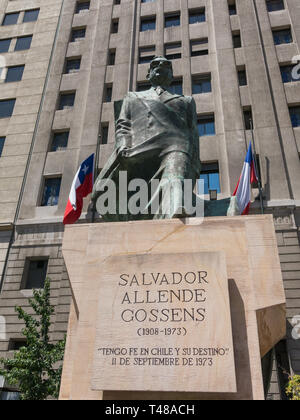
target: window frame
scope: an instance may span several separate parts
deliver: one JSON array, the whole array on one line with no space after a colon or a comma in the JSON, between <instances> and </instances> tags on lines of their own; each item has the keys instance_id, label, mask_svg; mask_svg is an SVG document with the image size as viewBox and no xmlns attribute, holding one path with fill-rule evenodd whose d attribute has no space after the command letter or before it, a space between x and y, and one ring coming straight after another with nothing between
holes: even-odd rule
<instances>
[{"instance_id":1,"label":"window frame","mask_svg":"<svg viewBox=\"0 0 300 420\"><path fill-rule=\"evenodd\" d=\"M138 54L138 64L149 64L155 57L156 53L156 49L155 45L151 45L147 46L143 46L139 47ZM149 53L149 55L145 55L148 53Z\"/></svg>"},{"instance_id":2,"label":"window frame","mask_svg":"<svg viewBox=\"0 0 300 420\"><path fill-rule=\"evenodd\" d=\"M37 21L39 16L40 10L39 8L35 8L37 9L33 9L25 10L24 13L23 19L22 23L26 23L35 22ZM26 15L27 14L31 13L29 12L37 12L37 14L34 19L26 20L25 21Z\"/></svg>"},{"instance_id":3,"label":"window frame","mask_svg":"<svg viewBox=\"0 0 300 420\"><path fill-rule=\"evenodd\" d=\"M34 35L28 35L24 36L20 36L16 38L16 42L14 50L15 52L18 51L26 51L30 49L31 47L33 36ZM29 39L30 37L30 43L28 48L17 48L18 42L21 40Z\"/></svg>"},{"instance_id":4,"label":"window frame","mask_svg":"<svg viewBox=\"0 0 300 420\"><path fill-rule=\"evenodd\" d=\"M278 29L273 29L272 32L274 43L275 46L282 45L290 44L294 42L294 39L291 27L286 27L288 28ZM286 37L285 41L281 36L282 34L286 32L286 35L289 35L288 42ZM284 41L282 42L276 42L278 41ZM277 36L277 41L276 39Z\"/></svg>"},{"instance_id":5,"label":"window frame","mask_svg":"<svg viewBox=\"0 0 300 420\"><path fill-rule=\"evenodd\" d=\"M55 175L53 176L47 176L43 177L42 187L41 192L39 207L53 207L57 206L59 201L61 188L62 180L62 176ZM45 199L45 190L47 181L53 179L60 180L58 188L57 202L53 204L47 205L49 204L45 204L44 197Z\"/></svg>"},{"instance_id":6,"label":"window frame","mask_svg":"<svg viewBox=\"0 0 300 420\"><path fill-rule=\"evenodd\" d=\"M198 24L206 22L206 11L205 7L202 8L190 9L188 13L188 21L189 25L196 24ZM192 21L194 16L194 18L198 16L199 15L200 20L198 20ZM202 16L204 16L204 19L202 19Z\"/></svg>"},{"instance_id":7,"label":"window frame","mask_svg":"<svg viewBox=\"0 0 300 420\"><path fill-rule=\"evenodd\" d=\"M297 128L300 127L300 105L297 105L293 106L289 106L289 111L291 122L293 128ZM294 121L295 121L293 117L295 117L297 121L297 125L295 125ZM295 110L297 111L292 115L292 111Z\"/></svg>"},{"instance_id":8,"label":"window frame","mask_svg":"<svg viewBox=\"0 0 300 420\"><path fill-rule=\"evenodd\" d=\"M70 43L77 42L79 42L85 39L86 35L86 27L80 27L76 28L72 28L71 33L70 39ZM75 38L75 34L78 33L78 35L81 31L84 35L85 36L79 36Z\"/></svg>"},{"instance_id":9,"label":"window frame","mask_svg":"<svg viewBox=\"0 0 300 420\"><path fill-rule=\"evenodd\" d=\"M140 32L145 32L153 30L156 30L156 16L151 16L153 17L141 17L140 24ZM151 24L155 27L151 28L143 29L143 23L144 25L147 21L149 23L147 24Z\"/></svg>"},{"instance_id":10,"label":"window frame","mask_svg":"<svg viewBox=\"0 0 300 420\"><path fill-rule=\"evenodd\" d=\"M64 74L69 74L78 73L80 71L81 63L81 57L70 57L66 58L66 59L64 71ZM72 62L79 62L79 67L75 69L74 70L76 71L67 71L68 69L68 65L68 64ZM70 70L72 69L69 69Z\"/></svg>"},{"instance_id":11,"label":"window frame","mask_svg":"<svg viewBox=\"0 0 300 420\"><path fill-rule=\"evenodd\" d=\"M9 12L11 13L6 13L3 18L1 26L9 26L18 24L18 21L20 16L20 12ZM17 17L16 21L15 21L11 23L5 23L5 21L8 16L11 16L14 15Z\"/></svg>"},{"instance_id":12,"label":"window frame","mask_svg":"<svg viewBox=\"0 0 300 420\"><path fill-rule=\"evenodd\" d=\"M3 50L2 52L0 47L0 53L3 54L9 52L9 51L11 44L12 38L5 38L7 39L2 39L0 40L0 44L1 46L1 42L9 41L9 43L7 49L8 50Z\"/></svg>"},{"instance_id":13,"label":"window frame","mask_svg":"<svg viewBox=\"0 0 300 420\"><path fill-rule=\"evenodd\" d=\"M280 65L280 71L282 79L282 81L284 84L289 83L293 83L298 82L300 81L300 77L299 79L294 79L292 75L292 71L295 67L295 64L286 64L284 65ZM288 75L287 80L285 80L284 75ZM283 72L286 68L287 72Z\"/></svg>"},{"instance_id":14,"label":"window frame","mask_svg":"<svg viewBox=\"0 0 300 420\"><path fill-rule=\"evenodd\" d=\"M76 96L76 91L72 92L60 92L59 95L57 110L57 111L61 111L68 110L72 108L74 108ZM73 97L73 104L71 105L66 105L68 104L64 105L68 107L69 108L62 107L62 102L61 102L63 97L71 96L72 95Z\"/></svg>"},{"instance_id":15,"label":"window frame","mask_svg":"<svg viewBox=\"0 0 300 420\"><path fill-rule=\"evenodd\" d=\"M68 130L56 131L53 132L51 137L51 141L50 145L49 152L54 152L66 150L68 146L70 132L69 128ZM57 145L57 146L54 150L54 142L56 137L64 135L65 133L66 135L66 146L64 147Z\"/></svg>"},{"instance_id":16,"label":"window frame","mask_svg":"<svg viewBox=\"0 0 300 420\"><path fill-rule=\"evenodd\" d=\"M199 137L199 138L204 137L216 136L215 115L213 114L205 114L203 115L198 115L197 118L197 126ZM207 129L202 136L199 130L199 125L202 120L204 124L209 124L213 123L213 131L211 134L207 133Z\"/></svg>"},{"instance_id":17,"label":"window frame","mask_svg":"<svg viewBox=\"0 0 300 420\"><path fill-rule=\"evenodd\" d=\"M239 32L233 32L232 35L233 49L238 49L243 47L241 33Z\"/></svg>"},{"instance_id":18,"label":"window frame","mask_svg":"<svg viewBox=\"0 0 300 420\"><path fill-rule=\"evenodd\" d=\"M6 139L6 136L0 136L0 159L1 157L2 156L5 143Z\"/></svg>"},{"instance_id":19,"label":"window frame","mask_svg":"<svg viewBox=\"0 0 300 420\"><path fill-rule=\"evenodd\" d=\"M10 118L13 114L16 101L16 98L12 98L10 99L6 99L0 100L0 104L6 102L10 102L10 101L12 102L12 106L11 113L4 116L1 116L0 114L0 119Z\"/></svg>"},{"instance_id":20,"label":"window frame","mask_svg":"<svg viewBox=\"0 0 300 420\"><path fill-rule=\"evenodd\" d=\"M237 72L239 85L240 87L247 86L248 86L248 82L247 73L245 68L241 69L238 69Z\"/></svg>"},{"instance_id":21,"label":"window frame","mask_svg":"<svg viewBox=\"0 0 300 420\"><path fill-rule=\"evenodd\" d=\"M217 190L218 195L219 194L221 193L221 185L220 168L219 163L218 161L214 161L212 162L206 162L202 163L202 166L200 174L199 180L203 179L203 178L200 177L207 175L208 177L208 181L206 184L204 179L204 194L204 195L208 195L210 190ZM210 186L210 179L209 175L215 175L217 174L218 175L217 186L217 188L209 188ZM211 165L211 169L204 169L203 171L203 168L207 168ZM207 184L207 191L205 188ZM215 168L212 167L215 166Z\"/></svg>"},{"instance_id":22,"label":"window frame","mask_svg":"<svg viewBox=\"0 0 300 420\"><path fill-rule=\"evenodd\" d=\"M76 2L75 13L73 14L79 14L83 11L85 11L84 14L85 12L90 10L90 1L86 0L84 1L78 1ZM88 4L88 8L82 8L81 10L80 5L85 5Z\"/></svg>"},{"instance_id":23,"label":"window frame","mask_svg":"<svg viewBox=\"0 0 300 420\"><path fill-rule=\"evenodd\" d=\"M22 80L25 67L25 64L21 65L13 66L8 66L5 81L5 83L14 83L18 82ZM18 78L14 80L8 80L9 75L10 71L13 71L13 69L22 69L21 71L20 78Z\"/></svg>"},{"instance_id":24,"label":"window frame","mask_svg":"<svg viewBox=\"0 0 300 420\"><path fill-rule=\"evenodd\" d=\"M181 15L180 10L179 12L167 13L164 17L164 28L167 29L169 28L181 26ZM170 22L170 24L167 23Z\"/></svg>"},{"instance_id":25,"label":"window frame","mask_svg":"<svg viewBox=\"0 0 300 420\"><path fill-rule=\"evenodd\" d=\"M100 140L101 140L100 144L103 145L108 144L109 136L109 123L101 123L101 136Z\"/></svg>"},{"instance_id":26,"label":"window frame","mask_svg":"<svg viewBox=\"0 0 300 420\"><path fill-rule=\"evenodd\" d=\"M113 84L109 83L106 83L104 86L103 98L103 102L106 103L110 103L112 102L113 94Z\"/></svg>"},{"instance_id":27,"label":"window frame","mask_svg":"<svg viewBox=\"0 0 300 420\"><path fill-rule=\"evenodd\" d=\"M284 10L286 9L284 0L266 0L266 5L268 13L276 12L279 11ZM273 4L274 4L276 8L276 3L281 3L283 6L284 7L272 9L272 6L270 11L269 6Z\"/></svg>"},{"instance_id":28,"label":"window frame","mask_svg":"<svg viewBox=\"0 0 300 420\"><path fill-rule=\"evenodd\" d=\"M254 124L252 108L250 107L246 108L244 108L243 111L244 129L244 130L248 131L254 128ZM252 123L252 128L250 122L250 120Z\"/></svg>"},{"instance_id":29,"label":"window frame","mask_svg":"<svg viewBox=\"0 0 300 420\"><path fill-rule=\"evenodd\" d=\"M212 91L212 80L211 73L206 73L208 74L197 75L193 75L192 78L192 95L204 94L211 93ZM210 90L204 92L203 89L199 89L202 90L201 92L195 92L195 91L194 87L199 85L200 86L202 87L202 83L196 83L197 81L200 82L206 83L209 81Z\"/></svg>"},{"instance_id":30,"label":"window frame","mask_svg":"<svg viewBox=\"0 0 300 420\"><path fill-rule=\"evenodd\" d=\"M24 270L23 271L22 278L20 286L20 290L30 290L37 289L42 290L44 287L44 284L47 276L50 256L29 256L25 258ZM29 279L30 268L30 264L35 262L39 262L40 261L46 262L46 266L44 275L45 275L44 279L42 280L43 286L43 287L28 287Z\"/></svg>"}]
</instances>

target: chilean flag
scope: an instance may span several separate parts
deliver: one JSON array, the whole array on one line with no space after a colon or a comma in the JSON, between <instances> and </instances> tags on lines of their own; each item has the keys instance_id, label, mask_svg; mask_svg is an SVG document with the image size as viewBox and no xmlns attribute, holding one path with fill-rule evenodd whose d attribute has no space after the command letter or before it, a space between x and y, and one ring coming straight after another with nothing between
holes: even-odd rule
<instances>
[{"instance_id":1,"label":"chilean flag","mask_svg":"<svg viewBox=\"0 0 300 420\"><path fill-rule=\"evenodd\" d=\"M72 224L76 222L79 218L81 214L83 205L83 198L92 192L93 187L94 167L94 153L81 164L76 174L72 184L67 205L65 210L63 222L65 224Z\"/></svg>"},{"instance_id":2,"label":"chilean flag","mask_svg":"<svg viewBox=\"0 0 300 420\"><path fill-rule=\"evenodd\" d=\"M237 196L237 201L240 211L241 215L247 215L249 212L251 196L251 184L258 181L256 173L255 168L252 151L252 146L250 141L248 150L241 174L235 190L233 196Z\"/></svg>"}]
</instances>

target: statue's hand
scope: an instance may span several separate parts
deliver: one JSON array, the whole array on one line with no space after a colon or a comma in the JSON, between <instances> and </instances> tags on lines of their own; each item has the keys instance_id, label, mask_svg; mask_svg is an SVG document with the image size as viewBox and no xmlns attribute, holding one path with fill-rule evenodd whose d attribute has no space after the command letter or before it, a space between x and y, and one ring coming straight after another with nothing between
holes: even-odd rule
<instances>
[{"instance_id":1,"label":"statue's hand","mask_svg":"<svg viewBox=\"0 0 300 420\"><path fill-rule=\"evenodd\" d=\"M118 151L121 151L125 149L129 149L131 146L131 139L126 137L118 137L116 141L116 149L117 147Z\"/></svg>"},{"instance_id":2,"label":"statue's hand","mask_svg":"<svg viewBox=\"0 0 300 420\"><path fill-rule=\"evenodd\" d=\"M230 204L227 211L227 216L239 216L240 214L239 206L238 205L237 198L236 196L232 196L230 202Z\"/></svg>"},{"instance_id":3,"label":"statue's hand","mask_svg":"<svg viewBox=\"0 0 300 420\"><path fill-rule=\"evenodd\" d=\"M126 158L128 157L128 153L129 149L128 147L122 147L119 152L119 156L122 158Z\"/></svg>"}]
</instances>

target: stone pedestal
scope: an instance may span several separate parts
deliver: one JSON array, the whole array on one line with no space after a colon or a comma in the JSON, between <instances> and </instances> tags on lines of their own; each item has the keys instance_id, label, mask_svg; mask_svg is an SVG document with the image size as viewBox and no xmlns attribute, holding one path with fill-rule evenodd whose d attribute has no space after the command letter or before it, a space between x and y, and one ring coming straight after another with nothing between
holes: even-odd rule
<instances>
[{"instance_id":1,"label":"stone pedestal","mask_svg":"<svg viewBox=\"0 0 300 420\"><path fill-rule=\"evenodd\" d=\"M253 216L208 218L203 221L197 218L156 221L75 225L66 227L63 244L63 253L70 279L73 298L70 316L60 395L60 399L198 399L264 399L261 359L285 334L285 298L272 216Z\"/></svg>"}]
</instances>

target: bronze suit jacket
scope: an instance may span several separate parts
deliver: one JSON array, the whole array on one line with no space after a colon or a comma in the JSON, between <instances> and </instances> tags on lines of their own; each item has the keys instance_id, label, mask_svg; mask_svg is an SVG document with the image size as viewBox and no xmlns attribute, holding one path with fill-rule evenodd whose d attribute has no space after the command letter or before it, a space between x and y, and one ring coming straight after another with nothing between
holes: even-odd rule
<instances>
[{"instance_id":1,"label":"bronze suit jacket","mask_svg":"<svg viewBox=\"0 0 300 420\"><path fill-rule=\"evenodd\" d=\"M167 153L175 151L183 152L189 155L193 164L200 169L199 152L199 138L197 126L197 118L194 98L180 95L174 95L165 90L160 96L153 87L147 91L141 92L129 92L123 100L120 113L116 123L116 148L123 147L128 148L126 156L130 157L149 152L161 157Z\"/></svg>"},{"instance_id":2,"label":"bronze suit jacket","mask_svg":"<svg viewBox=\"0 0 300 420\"><path fill-rule=\"evenodd\" d=\"M114 179L120 170L126 170L137 163L142 164L153 158L159 164L165 155L171 152L182 152L190 156L191 169L196 180L200 173L199 140L197 125L196 105L192 97L171 94L166 91L159 96L154 88L144 92L128 92L123 101L115 102L116 132L116 144L113 152L94 184L92 200L96 200L103 185L103 179Z\"/></svg>"}]
</instances>

